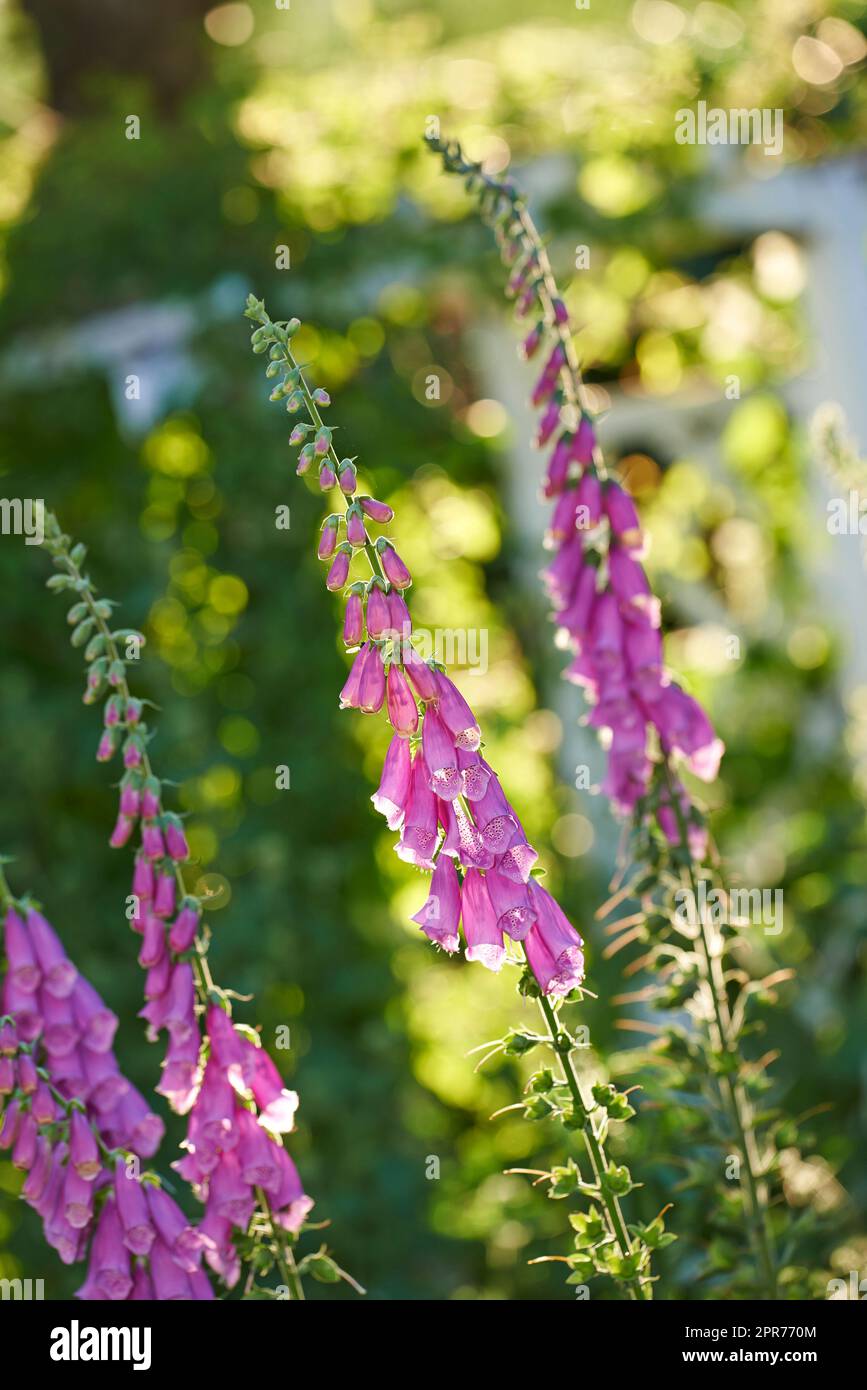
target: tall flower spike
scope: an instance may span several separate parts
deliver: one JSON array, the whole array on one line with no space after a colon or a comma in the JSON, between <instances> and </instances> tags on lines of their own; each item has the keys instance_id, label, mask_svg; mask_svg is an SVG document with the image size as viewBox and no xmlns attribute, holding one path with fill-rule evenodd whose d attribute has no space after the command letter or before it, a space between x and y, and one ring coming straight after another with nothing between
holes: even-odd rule
<instances>
[{"instance_id":1,"label":"tall flower spike","mask_svg":"<svg viewBox=\"0 0 867 1390\"><path fill-rule=\"evenodd\" d=\"M112 846L129 843L137 826L141 837L131 873L135 912L129 926L141 936L137 960L146 971L144 1017L150 1042L167 1039L158 1091L177 1113L189 1116L184 1157L174 1165L205 1205L205 1221L212 1221L225 1164L245 1194L221 1239L225 1248L233 1224L245 1231L255 1211L257 1236L249 1251L252 1272L274 1264L292 1298L303 1298L302 1280L313 1256L295 1260L294 1245L312 1201L293 1187L285 1199L281 1183L269 1192L264 1184L235 1175L233 1151L251 1123L259 1128L275 1166L287 1172L282 1136L297 1106L296 1093L275 1086L276 1070L265 1058L260 1044L241 1034L231 1017L230 994L215 984L209 966L206 937L197 935L201 903L187 891L183 873L190 851L181 819L163 804L163 783L155 773L148 748L152 735L141 717L141 704L131 694L119 643L129 632L111 630L112 605L99 598L84 571L85 547L71 544L52 513L46 514L44 543L58 572L47 582L53 590L73 592L76 621L86 623L93 634L86 649L88 704L108 696L112 726L122 734L126 775L121 784L120 821L111 838ZM32 940L12 913L13 1003L45 984L40 998L46 1047L63 1059L75 1056L74 1013L63 993L74 991L74 977L59 959L48 925L37 919ZM148 1194L159 1237L152 1255L152 1282L158 1296L165 1285L165 1259L179 1263L184 1275L173 1297L199 1297L201 1251L229 1288L240 1278L240 1262L216 1255L214 1242L189 1235L156 1219L168 1211L161 1195ZM112 1069L90 1059L80 1067L71 1059L64 1064L64 1075L89 1086L93 1105L113 1103L143 1143L153 1138L146 1116L121 1092ZM378 649L369 649L380 669L365 667L358 696L371 708L380 707L386 681ZM202 1113L223 1073L221 1093L229 1098L217 1136L202 1123ZM84 1145L76 1170L86 1179L86 1139L79 1120L74 1119L74 1154ZM323 1250L318 1253L335 1277L353 1282ZM252 1077L267 1077L263 1090L265 1114L260 1111ZM210 1089L205 1089L203 1059L209 1054ZM34 1026L26 1009L18 1028ZM348 545L337 550L348 566ZM336 534L338 518L322 532ZM114 1218L107 1218L114 1242Z\"/></svg>"},{"instance_id":2,"label":"tall flower spike","mask_svg":"<svg viewBox=\"0 0 867 1390\"><path fill-rule=\"evenodd\" d=\"M561 635L576 654L565 674L581 686L592 707L589 723L606 734L609 767L602 787L617 814L629 821L639 861L632 879L637 883L656 878L661 912L678 931L678 922L659 868L668 845L673 870L693 904L702 901L698 881L709 878L707 829L680 780L679 763L704 782L715 779L724 748L703 709L664 671L659 633L660 610L640 563L644 543L639 518L631 497L606 469L577 357L566 306L558 291L545 246L523 198L510 181L493 178L465 156L457 143L427 138L428 149L441 156L445 171L459 175L477 196L483 219L492 226L505 265L519 266L525 309L534 313L537 321L521 352L527 358L542 348L545 364L531 397L544 412L536 444L554 442L542 493L556 501L546 539L557 555L543 573ZM723 958L729 944L699 912L695 937L688 931L683 945L694 963L698 980L695 1017L707 1018L707 999L713 1003L703 1051L708 1087L716 1089L739 1150L743 1213L758 1271L757 1286L766 1297L777 1297L776 1258L768 1213L767 1163L761 1160L738 1035L743 1009L730 1006ZM537 973L550 978L535 937L529 949ZM657 971L665 958L652 950L645 963ZM516 272L512 270L506 293L513 293ZM719 1054L727 1059L721 1081Z\"/></svg>"},{"instance_id":3,"label":"tall flower spike","mask_svg":"<svg viewBox=\"0 0 867 1390\"><path fill-rule=\"evenodd\" d=\"M358 545L347 559L354 565L363 555L368 589L366 635L339 698L341 707L376 713L385 701L394 734L374 803L400 835L394 849L404 861L433 874L428 899L413 919L436 945L451 954L459 948L459 925L462 920L467 958L498 970L506 958L506 938L515 957L539 915L527 883L536 855L504 793L493 810L492 770L477 757L482 731L468 703L440 667L423 661L411 644L412 625L405 597L412 578L389 535ZM619 1196L607 1179L601 1133L572 1071L565 1040L569 1037L555 1011L566 992L579 989L583 975L582 939L560 911L556 918L549 911L525 961L522 991L539 1000L550 1039L568 1074L555 1084L550 1110L567 1118L563 1097L568 1089L568 1122L582 1129L598 1185L595 1190L606 1217L606 1231L621 1263L610 1269L631 1297L651 1297L648 1245L630 1235L620 1211ZM302 397L314 431L322 428L318 391L310 387L291 349L292 325L272 322L262 303L251 296L245 313L259 325L252 334L253 350L268 353ZM357 475L328 448L345 498L344 516L356 516ZM387 525L393 518L392 508L360 505L370 519ZM349 566L335 584L333 562L325 581L329 589L341 588L349 577ZM530 293L522 279L522 296Z\"/></svg>"}]
</instances>

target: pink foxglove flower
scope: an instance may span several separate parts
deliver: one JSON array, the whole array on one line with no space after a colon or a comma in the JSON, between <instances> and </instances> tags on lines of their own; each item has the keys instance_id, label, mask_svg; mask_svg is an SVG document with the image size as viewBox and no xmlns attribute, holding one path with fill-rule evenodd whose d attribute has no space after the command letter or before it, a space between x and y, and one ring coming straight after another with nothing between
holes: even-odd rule
<instances>
[{"instance_id":1,"label":"pink foxglove flower","mask_svg":"<svg viewBox=\"0 0 867 1390\"><path fill-rule=\"evenodd\" d=\"M457 952L460 943L458 932L461 907L461 896L460 887L453 859L445 854L441 854L432 875L428 897L424 905L413 918L430 939L448 953Z\"/></svg>"},{"instance_id":2,"label":"pink foxglove flower","mask_svg":"<svg viewBox=\"0 0 867 1390\"><path fill-rule=\"evenodd\" d=\"M393 661L389 668L387 679L387 708L389 721L396 732L401 735L408 736L415 733L418 727L418 711L415 699L410 690L405 674L400 666Z\"/></svg>"}]
</instances>

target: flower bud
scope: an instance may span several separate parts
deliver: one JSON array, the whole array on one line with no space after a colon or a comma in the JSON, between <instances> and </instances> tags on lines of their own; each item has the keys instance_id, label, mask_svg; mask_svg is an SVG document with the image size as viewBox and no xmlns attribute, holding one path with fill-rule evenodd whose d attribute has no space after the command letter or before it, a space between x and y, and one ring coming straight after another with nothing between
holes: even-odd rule
<instances>
[{"instance_id":1,"label":"flower bud","mask_svg":"<svg viewBox=\"0 0 867 1390\"><path fill-rule=\"evenodd\" d=\"M410 586L412 582L411 574L391 542L382 537L377 542L377 547L384 572L390 583L397 589L401 590Z\"/></svg>"},{"instance_id":2,"label":"flower bud","mask_svg":"<svg viewBox=\"0 0 867 1390\"><path fill-rule=\"evenodd\" d=\"M325 519L322 528L318 548L318 558L322 560L330 559L334 553L337 542L337 538L340 521L339 515L333 514Z\"/></svg>"},{"instance_id":3,"label":"flower bud","mask_svg":"<svg viewBox=\"0 0 867 1390\"><path fill-rule=\"evenodd\" d=\"M343 630L343 641L348 646L355 646L361 641L364 631L364 618L362 601L360 594L356 592L349 595L346 606Z\"/></svg>"},{"instance_id":4,"label":"flower bud","mask_svg":"<svg viewBox=\"0 0 867 1390\"><path fill-rule=\"evenodd\" d=\"M378 524L385 524L391 521L394 515L393 509L388 505L369 496L359 498L360 504L365 514Z\"/></svg>"},{"instance_id":5,"label":"flower bud","mask_svg":"<svg viewBox=\"0 0 867 1390\"><path fill-rule=\"evenodd\" d=\"M338 548L328 572L326 579L326 587L333 592L339 591L347 583L351 556L351 547L344 543Z\"/></svg>"}]
</instances>

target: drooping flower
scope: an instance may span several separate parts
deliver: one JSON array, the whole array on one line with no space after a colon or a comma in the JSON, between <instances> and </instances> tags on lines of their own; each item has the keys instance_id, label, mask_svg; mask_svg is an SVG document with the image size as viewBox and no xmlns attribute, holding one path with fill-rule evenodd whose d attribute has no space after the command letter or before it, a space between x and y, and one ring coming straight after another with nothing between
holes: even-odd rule
<instances>
[{"instance_id":1,"label":"drooping flower","mask_svg":"<svg viewBox=\"0 0 867 1390\"><path fill-rule=\"evenodd\" d=\"M448 953L455 953L459 948L458 928L461 910L461 893L453 858L441 853L434 870L430 884L428 897L424 905L412 918L432 941Z\"/></svg>"}]
</instances>

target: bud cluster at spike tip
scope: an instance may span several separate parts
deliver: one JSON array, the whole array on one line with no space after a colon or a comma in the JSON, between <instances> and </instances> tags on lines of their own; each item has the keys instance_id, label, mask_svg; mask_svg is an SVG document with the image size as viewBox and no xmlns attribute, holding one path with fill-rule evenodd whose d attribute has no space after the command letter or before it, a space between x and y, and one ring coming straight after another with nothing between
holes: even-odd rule
<instances>
[{"instance_id":1,"label":"bud cluster at spike tip","mask_svg":"<svg viewBox=\"0 0 867 1390\"><path fill-rule=\"evenodd\" d=\"M143 1182L136 1159L154 1157L164 1133L164 1124L120 1071L112 1046L118 1020L69 959L54 929L34 907L8 908L2 927L7 966L0 1005L0 1151L10 1151L12 1165L26 1174L21 1197L40 1215L46 1240L66 1265L88 1258L87 1275L76 1296L83 1300L214 1299L212 1286L201 1268L202 1252L214 1243L208 1235L190 1225L180 1208L149 1174Z\"/></svg>"},{"instance_id":2,"label":"bud cluster at spike tip","mask_svg":"<svg viewBox=\"0 0 867 1390\"><path fill-rule=\"evenodd\" d=\"M506 958L508 940L521 943L539 987L550 996L562 996L581 986L584 976L583 942L552 897L531 875L537 856L495 773L480 752L482 731L468 703L439 665L423 661L412 645L412 622L405 596L412 578L389 536L363 537L352 520L361 516L382 526L394 519L391 507L368 496L356 497L357 475L353 461L339 461L332 450L321 457L319 479L323 492L338 485L346 500L344 512L325 517L317 554L329 564L325 585L336 593L348 588L342 635L355 656L340 696L340 706L375 715L383 709L394 732L373 804L399 836L395 852L406 862L432 874L428 898L413 919L436 946L451 954L459 950L462 926L466 957L498 971ZM319 425L316 392L309 389L288 345L299 323L273 324L255 300L247 311L262 324L253 334L254 351L270 350L270 375L285 373L283 393L291 413L307 404L312 424L293 428L289 444L300 445ZM351 566L363 554L369 576L351 580Z\"/></svg>"},{"instance_id":3,"label":"bud cluster at spike tip","mask_svg":"<svg viewBox=\"0 0 867 1390\"><path fill-rule=\"evenodd\" d=\"M486 176L480 166L465 159L457 145L428 140L448 171L462 175L478 193L486 220L491 223L509 276L505 293L517 299L517 315L535 320L520 348L526 360L544 350L541 369L530 397L541 413L535 446L551 449L541 492L554 503L545 541L555 556L542 574L562 643L573 651L565 676L582 688L591 708L589 723L605 735L609 763L603 788L618 815L631 816L644 805L653 772L651 732L655 730L663 757L681 758L692 773L706 782L715 779L724 748L702 707L671 678L663 664L659 601L652 593L641 562L645 544L633 499L601 466L594 426L582 403L581 380L572 356L568 312L556 289L546 255L512 185ZM675 779L676 810L668 787L661 790L652 813L671 844L681 842L680 820L686 821L691 853L700 858L706 849L706 834L681 783Z\"/></svg>"},{"instance_id":4,"label":"bud cluster at spike tip","mask_svg":"<svg viewBox=\"0 0 867 1390\"><path fill-rule=\"evenodd\" d=\"M107 695L103 726L117 733L101 760L107 760L122 750L124 765L117 820L109 842L116 849L130 844L138 826L139 838L132 870L130 927L140 938L138 961L145 972L143 1018L151 1043L166 1035L166 1048L157 1090L176 1113L188 1116L184 1157L173 1166L190 1182L206 1210L199 1229L208 1235L203 1247L206 1260L229 1288L240 1277L240 1263L232 1238L233 1230L246 1231L259 1200L257 1189L266 1194L274 1222L285 1231L298 1233L313 1202L304 1192L298 1173L282 1142L282 1135L292 1130L299 1097L284 1086L276 1066L263 1048L243 1035L223 1008L213 1003L214 992L226 1003L226 994L206 988L194 967L201 914L201 902L186 892L180 866L189 859L189 847L180 817L164 809L161 780L154 773L147 749L152 735L142 721L142 705L129 694L124 666L110 633L103 649L114 677L110 685L88 675L87 704ZM88 622L90 613L110 614L110 605L95 599L88 582L88 596L71 609L70 625ZM47 544L61 564L67 554L54 519L47 529Z\"/></svg>"}]
</instances>

